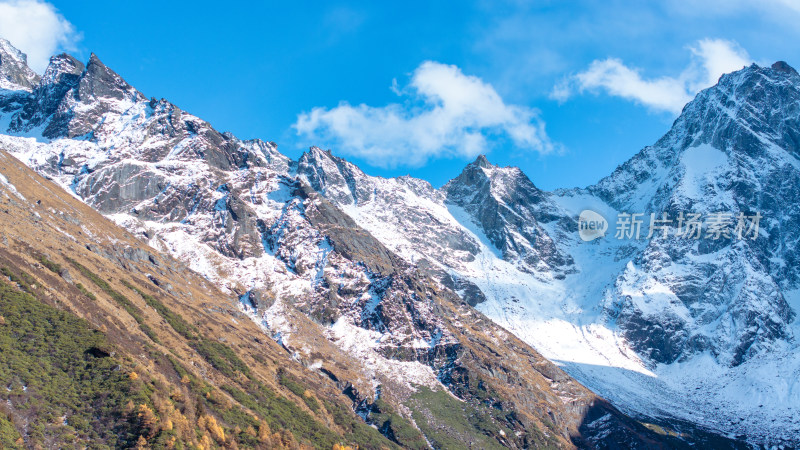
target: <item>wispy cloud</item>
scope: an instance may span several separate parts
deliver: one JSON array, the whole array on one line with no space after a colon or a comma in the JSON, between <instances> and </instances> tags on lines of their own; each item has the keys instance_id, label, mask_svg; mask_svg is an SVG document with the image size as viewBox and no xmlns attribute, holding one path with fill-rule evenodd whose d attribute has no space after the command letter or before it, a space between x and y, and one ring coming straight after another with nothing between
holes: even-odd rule
<instances>
[{"instance_id":1,"label":"wispy cloud","mask_svg":"<svg viewBox=\"0 0 800 450\"><path fill-rule=\"evenodd\" d=\"M318 107L299 115L294 127L299 135L307 138L314 143L334 146L340 152L365 159L371 164L384 167L405 166L420 166L430 159L441 157L461 157L472 158L491 149L491 141L497 137L507 138L521 149L545 153L552 151L554 146L546 135L545 126L534 110L523 106L506 104L491 85L477 77L466 75L456 66L429 61L421 64L414 72L409 85L401 90L395 83L392 88L407 101L403 104L395 103L378 108L362 104L355 106L345 102L332 109Z\"/></svg>"},{"instance_id":2,"label":"wispy cloud","mask_svg":"<svg viewBox=\"0 0 800 450\"><path fill-rule=\"evenodd\" d=\"M763 0L756 2L748 0L706 0L702 2L687 0L670 0L667 4L669 8L683 15L710 15L721 16L739 14L760 14L771 20L779 22L796 19L796 14L800 14L800 0Z\"/></svg>"},{"instance_id":3,"label":"wispy cloud","mask_svg":"<svg viewBox=\"0 0 800 450\"><path fill-rule=\"evenodd\" d=\"M0 1L0 36L8 40L17 48L27 54L29 66L38 73L42 73L48 64L49 57L61 50L74 50L76 42L80 40L80 36L75 30L74 26L61 15L52 4L36 0L11 0L9 1Z\"/></svg>"},{"instance_id":4,"label":"wispy cloud","mask_svg":"<svg viewBox=\"0 0 800 450\"><path fill-rule=\"evenodd\" d=\"M692 57L690 64L676 77L643 78L640 70L628 66L616 58L593 61L586 70L570 77L557 84L553 89L550 97L563 102L573 95L587 91L604 91L610 95L632 100L657 111L664 111L675 114L679 113L683 107L699 91L714 84L722 74L741 69L752 61L747 52L734 42L716 39L704 39L689 47Z\"/></svg>"}]
</instances>

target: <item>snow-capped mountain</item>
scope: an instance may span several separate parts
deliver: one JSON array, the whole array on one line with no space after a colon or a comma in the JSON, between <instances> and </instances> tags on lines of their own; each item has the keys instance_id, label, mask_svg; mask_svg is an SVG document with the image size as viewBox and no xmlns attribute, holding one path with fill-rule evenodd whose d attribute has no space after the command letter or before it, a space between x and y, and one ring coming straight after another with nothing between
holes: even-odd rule
<instances>
[{"instance_id":1,"label":"snow-capped mountain","mask_svg":"<svg viewBox=\"0 0 800 450\"><path fill-rule=\"evenodd\" d=\"M705 429L758 444L797 444L800 433L800 352L794 335L798 334L800 206L800 75L783 62L764 68L753 65L726 76L687 105L669 132L592 187L542 192L519 168L494 166L483 155L441 189L413 177L372 178L353 164L315 146L295 162L282 155L273 142L239 140L164 100L148 99L92 55L87 65L68 55L55 56L41 78L27 68L24 55L0 40L0 145L154 247L175 255L224 290L239 295L242 309L301 362L341 383L367 421L377 398L387 399L409 418L432 414L418 399L421 386L451 392L498 429L484 433L502 446L523 447L547 442L597 444L604 438L640 444L656 437L610 408L504 330L485 319L479 311L558 364L573 377L627 413L696 438ZM602 215L611 227L604 237L587 243L578 236L578 216L587 208ZM693 214L727 221L729 235L715 239L706 222L697 239L683 235ZM641 239L616 239L618 216L641 213ZM652 220L668 218L650 236ZM498 405L515 416L494 414ZM758 214L759 230L750 227ZM588 413L596 403L602 412Z\"/></svg>"},{"instance_id":2,"label":"snow-capped mountain","mask_svg":"<svg viewBox=\"0 0 800 450\"><path fill-rule=\"evenodd\" d=\"M440 190L430 188L411 190L418 180L368 178L342 160L331 156L303 174L390 248L412 261L433 267L442 280L459 280L455 287L480 310L565 367L569 373L632 413L655 415L706 424L726 433L748 436L755 442L795 442L800 432L797 383L800 357L795 339L798 302L798 251L800 180L800 78L795 70L781 62L767 68L752 66L722 77L717 85L700 93L656 144L646 148L593 187L548 193L539 191L518 169L493 166L482 156ZM731 236L716 239L704 228L697 240L678 235L688 226L677 219L695 213L705 218L721 213ZM577 236L578 215L587 208L603 215L613 228L603 240L583 243ZM616 239L614 225L620 213L642 213L642 239ZM649 237L650 213L657 219L670 218ZM362 186L363 198L330 194L356 190L344 186ZM760 216L759 229L751 228L756 213ZM431 217L420 226L418 217Z\"/></svg>"},{"instance_id":3,"label":"snow-capped mountain","mask_svg":"<svg viewBox=\"0 0 800 450\"><path fill-rule=\"evenodd\" d=\"M800 128L800 75L782 62L770 68L751 67L722 77L718 85L702 92L686 107L671 131L652 147L648 147L590 190L620 211L645 211L676 218L681 213L728 213L733 231L739 215L762 214L759 229L742 239L685 239L676 236L674 223L667 238L652 239L621 275L606 298L606 307L626 334L637 333L638 337L629 339L655 363L672 363L689 355L708 351L723 365L735 366L764 351L769 351L774 342L792 340L791 322L795 314L786 301L798 287L798 240L800 236L800 173L798 164Z\"/></svg>"},{"instance_id":4,"label":"snow-capped mountain","mask_svg":"<svg viewBox=\"0 0 800 450\"><path fill-rule=\"evenodd\" d=\"M545 274L560 279L574 271L574 263L571 257L560 250L542 225L560 220L562 226L569 227L573 221L563 215L556 205L517 168L501 168L492 166L484 156L479 156L475 163L468 165L461 174L442 188L446 196L446 203L463 209L489 240L493 246L499 250L503 259L516 264L521 272Z\"/></svg>"},{"instance_id":5,"label":"snow-capped mountain","mask_svg":"<svg viewBox=\"0 0 800 450\"><path fill-rule=\"evenodd\" d=\"M468 304L501 304L509 299L489 288L518 274L537 283L524 290L563 281L578 270L566 247L558 246L548 226L576 227L560 208L516 169L498 169L484 180L468 176L460 182L473 183L492 198L485 201L470 196L454 182L445 192L412 177L387 180L369 177L355 166L315 148L295 162L279 153L276 144L258 140L244 141L222 132L165 100L148 99L92 55L86 66L68 54L55 56L40 80L18 68L25 56L4 50L1 61L13 61L0 96L0 146L159 250L171 253L228 293L238 294L241 309L298 361L335 381L353 400L357 413L401 445L389 420L385 422L386 404L420 430L431 446L442 447L446 441L481 447L604 446L611 442L636 447L730 441L698 429L681 439L657 434L623 414ZM500 226L490 241L479 227ZM493 187L498 180L510 184L507 192ZM470 217L484 217L486 221L472 228ZM482 171L493 171L484 160Z\"/></svg>"}]
</instances>

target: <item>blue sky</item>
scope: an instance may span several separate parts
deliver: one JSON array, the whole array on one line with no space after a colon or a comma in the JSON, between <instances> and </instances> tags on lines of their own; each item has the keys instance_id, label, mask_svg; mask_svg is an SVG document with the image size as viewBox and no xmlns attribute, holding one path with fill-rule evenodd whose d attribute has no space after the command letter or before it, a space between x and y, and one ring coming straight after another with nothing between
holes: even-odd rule
<instances>
[{"instance_id":1,"label":"blue sky","mask_svg":"<svg viewBox=\"0 0 800 450\"><path fill-rule=\"evenodd\" d=\"M798 66L800 2L789 0L750 2L739 0L708 0L701 6L684 1L642 2L487 2L257 2L77 2L0 1L0 34L28 53L31 65L41 71L47 54L64 49L86 61L91 51L149 97L165 98L236 136L276 141L281 151L296 159L309 145L318 145L355 162L370 174L389 176L409 174L429 180L437 187L456 175L480 152L496 164L520 166L538 186L546 189L590 185L667 131L683 103L723 73L753 61L765 65L781 59Z\"/></svg>"}]
</instances>

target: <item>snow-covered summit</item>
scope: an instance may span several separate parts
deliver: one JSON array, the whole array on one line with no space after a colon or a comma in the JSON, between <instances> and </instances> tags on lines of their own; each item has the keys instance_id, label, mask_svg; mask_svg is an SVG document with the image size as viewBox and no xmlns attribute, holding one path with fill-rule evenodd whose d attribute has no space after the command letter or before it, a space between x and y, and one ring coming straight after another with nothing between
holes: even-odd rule
<instances>
[{"instance_id":1,"label":"snow-covered summit","mask_svg":"<svg viewBox=\"0 0 800 450\"><path fill-rule=\"evenodd\" d=\"M515 262L523 272L549 273L559 278L574 270L571 257L562 252L541 224L557 221L563 218L563 213L551 200L549 194L538 189L518 167L499 167L491 164L485 156L481 155L472 163L466 166L462 173L442 188L448 203L463 209L497 249L501 251L504 259Z\"/></svg>"},{"instance_id":2,"label":"snow-covered summit","mask_svg":"<svg viewBox=\"0 0 800 450\"><path fill-rule=\"evenodd\" d=\"M38 83L40 76L27 66L27 56L23 53L11 45L7 39L0 38L0 89L12 91L18 90L25 91L30 91L34 85Z\"/></svg>"}]
</instances>

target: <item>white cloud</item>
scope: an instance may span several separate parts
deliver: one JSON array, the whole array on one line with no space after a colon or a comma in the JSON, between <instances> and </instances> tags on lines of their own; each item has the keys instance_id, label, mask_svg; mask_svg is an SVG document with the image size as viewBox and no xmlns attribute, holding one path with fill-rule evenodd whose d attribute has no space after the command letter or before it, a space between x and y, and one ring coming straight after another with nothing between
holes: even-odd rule
<instances>
[{"instance_id":1,"label":"white cloud","mask_svg":"<svg viewBox=\"0 0 800 450\"><path fill-rule=\"evenodd\" d=\"M704 39L698 42L696 46L690 48L695 58L692 65L686 70L685 76L690 84L689 89L695 92L716 84L720 75L741 69L753 62L747 52L734 42L723 40Z\"/></svg>"},{"instance_id":2,"label":"white cloud","mask_svg":"<svg viewBox=\"0 0 800 450\"><path fill-rule=\"evenodd\" d=\"M664 77L649 79L643 78L639 70L625 65L621 60L614 58L593 61L586 70L562 81L553 88L551 97L560 101L564 101L577 92L603 90L609 94L638 102L652 109L676 114L680 112L685 104L693 98L696 93L703 89L714 85L722 74L741 69L752 61L746 51L732 41L709 39L704 39L689 48L693 57L690 63L677 77Z\"/></svg>"},{"instance_id":3,"label":"white cloud","mask_svg":"<svg viewBox=\"0 0 800 450\"><path fill-rule=\"evenodd\" d=\"M363 158L373 165L386 167L399 166L420 166L430 159L440 157L475 157L490 150L490 139L499 136L505 136L521 149L547 153L554 147L545 133L545 127L535 111L527 107L506 104L491 85L476 77L466 75L456 66L427 61L421 64L414 72L409 85L402 90L393 84L393 90L409 100L404 104L392 104L382 107L362 105L353 106L345 102L332 109L318 107L299 115L294 127L299 135L307 137L313 142L333 145L339 152Z\"/></svg>"},{"instance_id":4,"label":"white cloud","mask_svg":"<svg viewBox=\"0 0 800 450\"><path fill-rule=\"evenodd\" d=\"M35 71L41 74L47 66L50 56L61 50L73 50L75 44L80 38L72 24L65 19L52 4L36 0L11 0L9 1L0 1L0 36L10 41L12 45L27 54L29 66Z\"/></svg>"}]
</instances>

